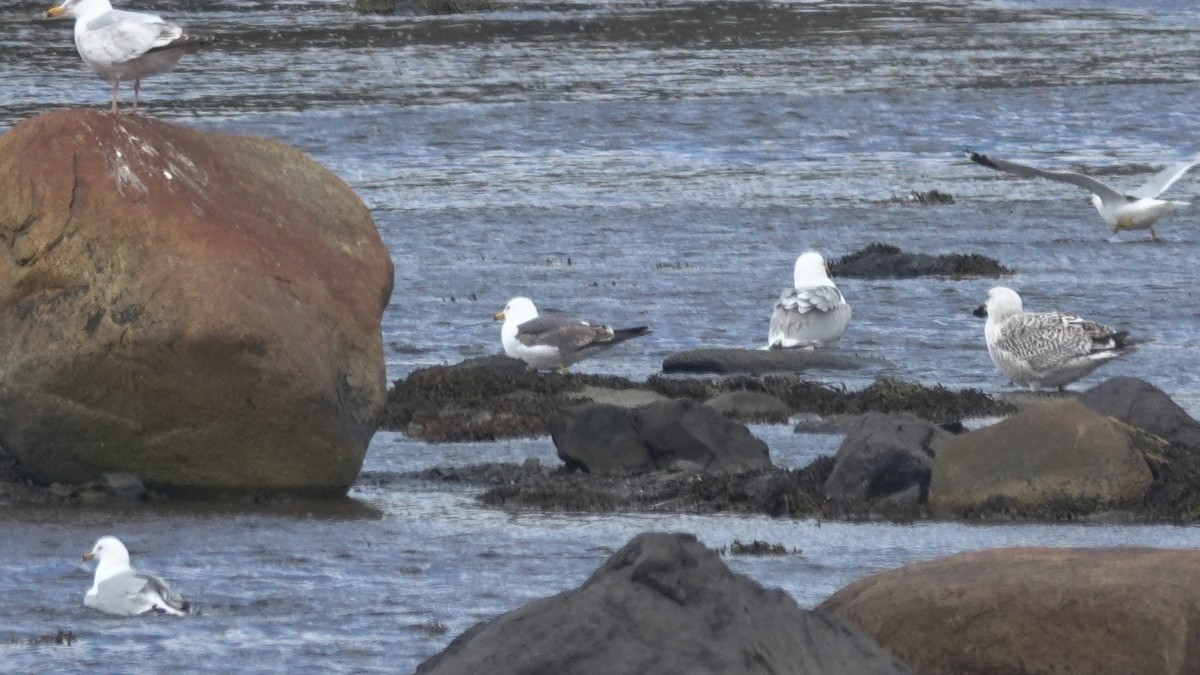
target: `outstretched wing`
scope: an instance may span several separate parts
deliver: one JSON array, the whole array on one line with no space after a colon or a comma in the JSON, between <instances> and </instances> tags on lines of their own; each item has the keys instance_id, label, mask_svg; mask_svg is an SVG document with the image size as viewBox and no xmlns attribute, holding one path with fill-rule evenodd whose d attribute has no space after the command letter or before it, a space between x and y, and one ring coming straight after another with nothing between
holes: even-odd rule
<instances>
[{"instance_id":1,"label":"outstretched wing","mask_svg":"<svg viewBox=\"0 0 1200 675\"><path fill-rule=\"evenodd\" d=\"M1066 171L1048 171L1017 163L993 158L964 149L964 153L966 157L975 163L988 168L1022 177L1033 177L1072 184L1084 188L1097 195L1103 200L1118 200L1129 199L1125 194L1091 177L1081 173Z\"/></svg>"},{"instance_id":2,"label":"outstretched wing","mask_svg":"<svg viewBox=\"0 0 1200 675\"><path fill-rule=\"evenodd\" d=\"M1140 198L1153 198L1158 196L1190 170L1200 164L1200 155L1197 155L1186 161L1175 164L1164 169L1149 179L1146 183L1130 193L1133 196Z\"/></svg>"}]
</instances>

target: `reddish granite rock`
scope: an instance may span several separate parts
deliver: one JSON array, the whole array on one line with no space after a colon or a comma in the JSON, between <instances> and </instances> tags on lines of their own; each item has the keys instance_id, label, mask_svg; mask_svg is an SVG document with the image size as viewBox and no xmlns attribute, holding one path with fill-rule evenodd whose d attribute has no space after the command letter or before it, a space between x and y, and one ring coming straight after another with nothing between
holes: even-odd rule
<instances>
[{"instance_id":1,"label":"reddish granite rock","mask_svg":"<svg viewBox=\"0 0 1200 675\"><path fill-rule=\"evenodd\" d=\"M355 478L384 403L385 379L379 322L392 287L392 263L366 208L345 183L297 150L271 140L200 131L139 116L64 109L26 120L0 137L0 232L6 253L0 261L0 442L36 480L79 483L110 471L133 472L152 489L171 491L273 491L327 494L344 492Z\"/></svg>"},{"instance_id":2,"label":"reddish granite rock","mask_svg":"<svg viewBox=\"0 0 1200 675\"><path fill-rule=\"evenodd\" d=\"M989 675L998 673L1120 675L1132 673L1183 674L1200 672L1200 552L1191 550L1017 548L963 554L883 572L849 584L817 607L861 628L916 671L928 675Z\"/></svg>"}]
</instances>

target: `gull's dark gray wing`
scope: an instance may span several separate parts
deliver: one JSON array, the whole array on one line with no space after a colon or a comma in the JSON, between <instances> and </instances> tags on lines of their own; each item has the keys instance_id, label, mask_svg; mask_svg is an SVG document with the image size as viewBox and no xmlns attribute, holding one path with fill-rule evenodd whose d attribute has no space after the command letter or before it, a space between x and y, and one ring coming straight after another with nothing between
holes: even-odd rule
<instances>
[{"instance_id":1,"label":"gull's dark gray wing","mask_svg":"<svg viewBox=\"0 0 1200 675\"><path fill-rule=\"evenodd\" d=\"M539 346L547 346L555 348L562 354L573 352L595 343L611 342L614 332L611 327L604 325L594 325L584 321L568 319L552 315L541 315L519 325L517 331L517 339L523 344L530 347Z\"/></svg>"},{"instance_id":2,"label":"gull's dark gray wing","mask_svg":"<svg viewBox=\"0 0 1200 675\"><path fill-rule=\"evenodd\" d=\"M1065 171L1048 171L1017 163L993 158L965 149L964 153L966 157L975 163L988 168L1022 177L1033 177L1072 184L1084 188L1097 195L1103 200L1108 201L1130 199L1127 195L1087 175L1075 172Z\"/></svg>"},{"instance_id":3,"label":"gull's dark gray wing","mask_svg":"<svg viewBox=\"0 0 1200 675\"><path fill-rule=\"evenodd\" d=\"M1175 164L1164 169L1149 179L1146 183L1130 193L1130 195L1141 198L1153 198L1158 196L1191 169L1200 164L1200 155L1196 155L1189 160Z\"/></svg>"}]
</instances>

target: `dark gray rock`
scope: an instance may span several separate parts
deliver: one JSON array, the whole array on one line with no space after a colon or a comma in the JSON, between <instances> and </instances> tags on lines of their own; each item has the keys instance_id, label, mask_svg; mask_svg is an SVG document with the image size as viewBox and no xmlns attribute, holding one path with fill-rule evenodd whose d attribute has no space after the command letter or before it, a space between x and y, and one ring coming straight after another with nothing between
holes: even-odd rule
<instances>
[{"instance_id":1,"label":"dark gray rock","mask_svg":"<svg viewBox=\"0 0 1200 675\"><path fill-rule=\"evenodd\" d=\"M829 615L801 609L790 596L778 589L768 590L746 577L730 571L723 561L689 534L644 533L637 536L600 567L581 587L536 601L468 629L439 654L419 665L416 672L425 675L489 674L656 675L726 674L859 675L907 673L911 672L853 626Z\"/></svg>"},{"instance_id":2,"label":"dark gray rock","mask_svg":"<svg viewBox=\"0 0 1200 675\"><path fill-rule=\"evenodd\" d=\"M1095 412L1113 418L1158 436L1172 443L1200 447L1200 423L1193 419L1165 393L1153 385L1137 378L1129 377L1117 377L1096 385L1079 396L1078 401Z\"/></svg>"},{"instance_id":3,"label":"dark gray rock","mask_svg":"<svg viewBox=\"0 0 1200 675\"><path fill-rule=\"evenodd\" d=\"M677 468L680 463L694 465L707 472L734 473L772 467L767 445L755 436L743 425L728 419L712 408L690 399L676 399L640 407L632 412L635 426L642 440L650 450L656 468L665 469Z\"/></svg>"},{"instance_id":4,"label":"dark gray rock","mask_svg":"<svg viewBox=\"0 0 1200 675\"><path fill-rule=\"evenodd\" d=\"M622 474L643 472L654 468L650 450L641 439L628 409L611 404L589 403L565 409L550 422L550 433L558 454L569 469L599 474Z\"/></svg>"},{"instance_id":5,"label":"dark gray rock","mask_svg":"<svg viewBox=\"0 0 1200 675\"><path fill-rule=\"evenodd\" d=\"M560 458L570 467L597 474L620 474L659 470L703 471L713 473L734 473L771 467L768 448L743 425L728 419L712 408L687 398L647 404L632 410L604 404L585 404L566 410L551 422L551 434Z\"/></svg>"},{"instance_id":6,"label":"dark gray rock","mask_svg":"<svg viewBox=\"0 0 1200 675\"><path fill-rule=\"evenodd\" d=\"M780 398L766 393L742 390L723 393L708 400L704 403L727 417L743 421L768 422L782 423L787 421L792 411Z\"/></svg>"},{"instance_id":7,"label":"dark gray rock","mask_svg":"<svg viewBox=\"0 0 1200 675\"><path fill-rule=\"evenodd\" d=\"M856 509L880 503L901 507L912 507L923 501L927 493L937 444L949 434L942 428L908 413L890 414L871 412L849 422L846 437L836 455L834 468L824 485L825 496L841 509Z\"/></svg>"},{"instance_id":8,"label":"dark gray rock","mask_svg":"<svg viewBox=\"0 0 1200 675\"><path fill-rule=\"evenodd\" d=\"M663 362L663 373L713 373L717 374L740 373L798 372L812 369L823 370L853 370L891 365L883 359L866 357L826 350L808 350L711 348L685 351L670 355Z\"/></svg>"}]
</instances>

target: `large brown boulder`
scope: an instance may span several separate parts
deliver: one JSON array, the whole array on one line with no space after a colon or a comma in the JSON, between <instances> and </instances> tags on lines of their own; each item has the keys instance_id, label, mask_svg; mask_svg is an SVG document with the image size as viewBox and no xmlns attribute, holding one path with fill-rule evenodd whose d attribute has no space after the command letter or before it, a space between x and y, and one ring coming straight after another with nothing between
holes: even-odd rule
<instances>
[{"instance_id":1,"label":"large brown boulder","mask_svg":"<svg viewBox=\"0 0 1200 675\"><path fill-rule=\"evenodd\" d=\"M988 675L1008 673L1071 675L1186 674L1200 673L1200 552L1188 550L1018 548L970 553L912 565L857 580L830 597L816 609L829 612L859 627L923 675Z\"/></svg>"},{"instance_id":2,"label":"large brown boulder","mask_svg":"<svg viewBox=\"0 0 1200 675\"><path fill-rule=\"evenodd\" d=\"M1028 409L997 424L962 435L946 438L941 444L934 459L928 497L929 508L939 515L957 515L994 506L1033 512L1054 504L1074 504L1085 509L1126 504L1141 498L1154 479L1148 463L1136 445L1131 429L1072 400Z\"/></svg>"},{"instance_id":3,"label":"large brown boulder","mask_svg":"<svg viewBox=\"0 0 1200 675\"><path fill-rule=\"evenodd\" d=\"M281 491L328 494L344 492L355 479L384 403L385 380L379 323L392 286L392 263L366 208L345 183L300 152L273 140L200 131L140 116L65 109L25 120L0 137L0 234L5 240L0 270L0 442L37 480L79 483L113 470L136 474L151 488L166 491Z\"/></svg>"},{"instance_id":4,"label":"large brown boulder","mask_svg":"<svg viewBox=\"0 0 1200 675\"><path fill-rule=\"evenodd\" d=\"M782 590L768 590L746 577L732 572L717 555L700 544L693 535L646 533L638 535L606 562L581 587L529 603L509 613L474 626L416 669L421 675L535 674L614 675L770 674L849 675L899 674L911 672L859 631L838 618L802 609Z\"/></svg>"}]
</instances>

